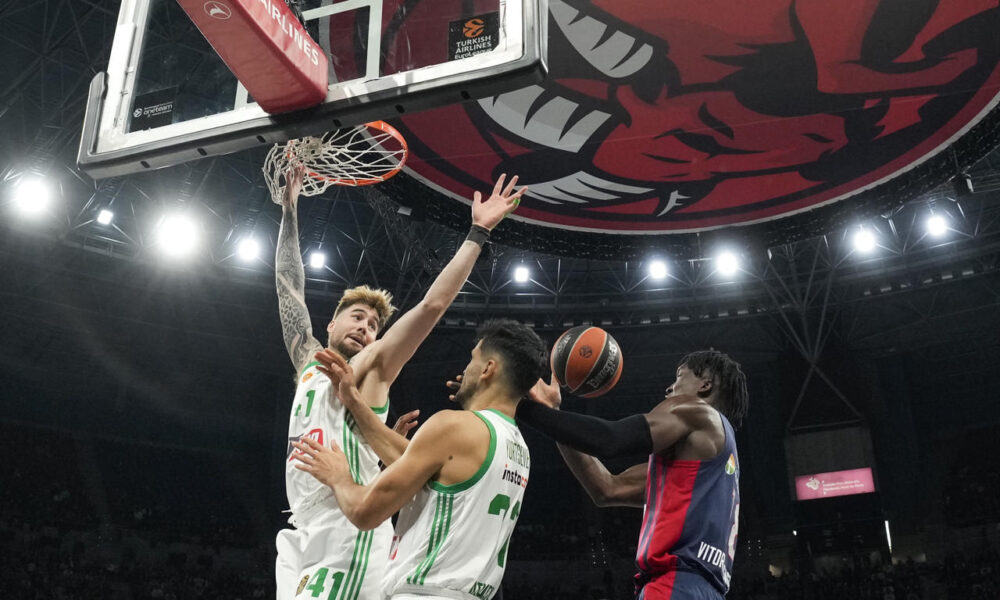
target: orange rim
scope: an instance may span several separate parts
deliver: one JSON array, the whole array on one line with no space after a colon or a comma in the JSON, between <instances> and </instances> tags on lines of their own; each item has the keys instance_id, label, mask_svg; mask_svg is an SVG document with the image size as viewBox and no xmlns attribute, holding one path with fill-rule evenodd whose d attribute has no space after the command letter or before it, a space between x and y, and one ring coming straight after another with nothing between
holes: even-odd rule
<instances>
[{"instance_id":1,"label":"orange rim","mask_svg":"<svg viewBox=\"0 0 1000 600\"><path fill-rule=\"evenodd\" d=\"M384 121L372 121L361 126L377 129L392 136L400 145L402 149L402 157L396 167L385 174L366 179L353 179L335 178L312 171L306 171L306 175L312 178L330 182L336 185L341 185L362 186L375 184L383 182L399 173L405 165L409 153L408 146L404 137L399 131Z\"/></svg>"}]
</instances>

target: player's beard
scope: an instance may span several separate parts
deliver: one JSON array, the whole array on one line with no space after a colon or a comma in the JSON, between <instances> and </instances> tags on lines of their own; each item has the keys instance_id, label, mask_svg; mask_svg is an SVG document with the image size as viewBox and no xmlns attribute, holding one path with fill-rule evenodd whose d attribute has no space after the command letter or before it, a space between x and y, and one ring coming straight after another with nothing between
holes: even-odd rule
<instances>
[{"instance_id":1,"label":"player's beard","mask_svg":"<svg viewBox=\"0 0 1000 600\"><path fill-rule=\"evenodd\" d=\"M454 402L458 404L464 409L471 400L476 390L476 385L474 384L463 381L460 387L456 392L454 396Z\"/></svg>"},{"instance_id":2,"label":"player's beard","mask_svg":"<svg viewBox=\"0 0 1000 600\"><path fill-rule=\"evenodd\" d=\"M348 360L360 352L363 348L355 350L353 347L348 347L346 343L348 339L346 335L336 346L334 349Z\"/></svg>"}]
</instances>

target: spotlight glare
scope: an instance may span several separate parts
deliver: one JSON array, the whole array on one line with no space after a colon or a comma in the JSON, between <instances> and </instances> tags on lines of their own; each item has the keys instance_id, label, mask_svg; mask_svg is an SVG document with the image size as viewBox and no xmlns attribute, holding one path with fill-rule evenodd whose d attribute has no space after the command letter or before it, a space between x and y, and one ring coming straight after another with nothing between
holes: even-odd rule
<instances>
[{"instance_id":1,"label":"spotlight glare","mask_svg":"<svg viewBox=\"0 0 1000 600\"><path fill-rule=\"evenodd\" d=\"M934 237L941 237L946 233L948 228L946 220L940 215L933 215L927 219L926 224L927 230L930 235Z\"/></svg>"},{"instance_id":2,"label":"spotlight glare","mask_svg":"<svg viewBox=\"0 0 1000 600\"><path fill-rule=\"evenodd\" d=\"M660 260L655 260L649 264L649 276L655 280L663 280L667 275L667 266L665 262Z\"/></svg>"},{"instance_id":3,"label":"spotlight glare","mask_svg":"<svg viewBox=\"0 0 1000 600\"><path fill-rule=\"evenodd\" d=\"M110 224L114 216L113 212L107 209L101 209L96 219L98 223L102 225L106 225Z\"/></svg>"},{"instance_id":4,"label":"spotlight glare","mask_svg":"<svg viewBox=\"0 0 1000 600\"><path fill-rule=\"evenodd\" d=\"M259 251L259 244L253 238L247 238L242 239L238 246L238 255L240 259L246 262L249 262L257 258Z\"/></svg>"},{"instance_id":5,"label":"spotlight glare","mask_svg":"<svg viewBox=\"0 0 1000 600\"><path fill-rule=\"evenodd\" d=\"M51 198L51 191L49 186L41 177L31 177L27 178L23 178L17 186L14 199L15 203L23 214L31 216L37 215L43 212L49 206Z\"/></svg>"},{"instance_id":6,"label":"spotlight glare","mask_svg":"<svg viewBox=\"0 0 1000 600\"><path fill-rule=\"evenodd\" d=\"M514 274L514 278L515 282L522 283L529 281L530 273L528 268L524 266L519 266L515 268Z\"/></svg>"},{"instance_id":7,"label":"spotlight glare","mask_svg":"<svg viewBox=\"0 0 1000 600\"><path fill-rule=\"evenodd\" d=\"M715 260L716 268L721 275L728 276L734 275L739 270L739 260L736 255L728 251L724 251L717 256Z\"/></svg>"},{"instance_id":8,"label":"spotlight glare","mask_svg":"<svg viewBox=\"0 0 1000 600\"><path fill-rule=\"evenodd\" d=\"M322 269L325 265L325 254L317 251L310 254L309 261L310 267L314 269Z\"/></svg>"},{"instance_id":9,"label":"spotlight glare","mask_svg":"<svg viewBox=\"0 0 1000 600\"><path fill-rule=\"evenodd\" d=\"M191 252L197 244L197 230L194 223L189 217L182 215L171 215L164 219L159 229L159 241L164 252L171 256L177 257L185 255Z\"/></svg>"},{"instance_id":10,"label":"spotlight glare","mask_svg":"<svg viewBox=\"0 0 1000 600\"><path fill-rule=\"evenodd\" d=\"M869 229L861 228L854 236L853 241L855 249L860 252L866 254L871 252L875 249L877 242L874 234Z\"/></svg>"}]
</instances>

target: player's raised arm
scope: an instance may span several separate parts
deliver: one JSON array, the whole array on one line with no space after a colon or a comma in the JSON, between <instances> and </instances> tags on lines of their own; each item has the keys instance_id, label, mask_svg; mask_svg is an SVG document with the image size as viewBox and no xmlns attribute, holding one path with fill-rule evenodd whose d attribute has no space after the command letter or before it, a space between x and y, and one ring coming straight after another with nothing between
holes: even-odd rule
<instances>
[{"instance_id":1,"label":"player's raised arm","mask_svg":"<svg viewBox=\"0 0 1000 600\"><path fill-rule=\"evenodd\" d=\"M276 283L279 311L284 343L296 370L299 371L307 365L314 353L322 349L322 345L313 335L310 317L305 301L305 274L298 237L297 212L297 203L304 173L302 166L288 170L286 174L286 183L284 195L280 200L282 215L278 237L275 264Z\"/></svg>"},{"instance_id":2,"label":"player's raised arm","mask_svg":"<svg viewBox=\"0 0 1000 600\"><path fill-rule=\"evenodd\" d=\"M472 226L468 235L454 256L432 283L421 302L401 317L384 335L377 347L373 347L372 368L378 371L380 381L393 382L403 367L443 315L458 294L472 270L491 231L504 217L516 208L526 188L514 189L518 178L513 176L505 186L506 175L500 175L489 198L484 200L479 192L475 192L472 207Z\"/></svg>"},{"instance_id":3,"label":"player's raised arm","mask_svg":"<svg viewBox=\"0 0 1000 600\"><path fill-rule=\"evenodd\" d=\"M390 428L379 419L362 397L356 385L353 369L339 353L329 348L315 354L315 359L321 363L318 369L330 378L337 390L337 395L340 401L351 413L362 434L382 462L387 466L392 464L403 454L410 442L404 435Z\"/></svg>"},{"instance_id":4,"label":"player's raised arm","mask_svg":"<svg viewBox=\"0 0 1000 600\"><path fill-rule=\"evenodd\" d=\"M466 436L456 434L463 426L461 420L467 416L454 411L442 411L430 418L418 432L403 454L371 483L363 486L353 482L345 455L338 447L327 448L309 438L292 444L301 452L294 457L301 463L296 467L307 472L332 489L339 505L345 515L359 529L368 530L378 526L412 499L419 489L439 471L450 458L468 453Z\"/></svg>"}]
</instances>

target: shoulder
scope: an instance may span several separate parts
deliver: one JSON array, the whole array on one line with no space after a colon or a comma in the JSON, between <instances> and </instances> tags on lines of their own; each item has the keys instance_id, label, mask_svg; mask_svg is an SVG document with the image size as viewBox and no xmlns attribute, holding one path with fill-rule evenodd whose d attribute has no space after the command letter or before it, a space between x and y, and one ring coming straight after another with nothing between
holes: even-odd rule
<instances>
[{"instance_id":1,"label":"shoulder","mask_svg":"<svg viewBox=\"0 0 1000 600\"><path fill-rule=\"evenodd\" d=\"M475 443L484 434L488 435L488 428L479 417L472 412L461 410L441 410L432 415L418 430L413 439L413 443L432 443L436 445L456 448Z\"/></svg>"},{"instance_id":2,"label":"shoulder","mask_svg":"<svg viewBox=\"0 0 1000 600\"><path fill-rule=\"evenodd\" d=\"M677 396L664 400L650 412L650 416L663 415L668 414L683 421L692 430L721 428L721 421L718 411L710 404L704 400L695 396Z\"/></svg>"}]
</instances>

